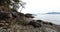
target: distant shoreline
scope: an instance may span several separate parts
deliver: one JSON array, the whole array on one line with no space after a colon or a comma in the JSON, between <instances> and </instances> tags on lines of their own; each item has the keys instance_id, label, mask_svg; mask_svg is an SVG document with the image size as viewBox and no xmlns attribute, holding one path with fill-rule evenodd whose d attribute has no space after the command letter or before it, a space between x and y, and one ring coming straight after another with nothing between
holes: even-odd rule
<instances>
[{"instance_id":1,"label":"distant shoreline","mask_svg":"<svg viewBox=\"0 0 60 32\"><path fill-rule=\"evenodd\" d=\"M47 12L49 13L45 13L48 14L60 14L60 12Z\"/></svg>"}]
</instances>

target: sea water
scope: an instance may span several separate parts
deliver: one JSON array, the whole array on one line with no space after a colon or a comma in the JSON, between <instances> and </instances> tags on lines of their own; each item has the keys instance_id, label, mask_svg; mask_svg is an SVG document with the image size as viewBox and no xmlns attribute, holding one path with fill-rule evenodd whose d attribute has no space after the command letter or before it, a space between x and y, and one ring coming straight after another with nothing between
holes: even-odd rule
<instances>
[{"instance_id":1,"label":"sea water","mask_svg":"<svg viewBox=\"0 0 60 32\"><path fill-rule=\"evenodd\" d=\"M52 22L52 23L60 25L60 14L37 14L36 18L34 19L44 20L45 21Z\"/></svg>"}]
</instances>

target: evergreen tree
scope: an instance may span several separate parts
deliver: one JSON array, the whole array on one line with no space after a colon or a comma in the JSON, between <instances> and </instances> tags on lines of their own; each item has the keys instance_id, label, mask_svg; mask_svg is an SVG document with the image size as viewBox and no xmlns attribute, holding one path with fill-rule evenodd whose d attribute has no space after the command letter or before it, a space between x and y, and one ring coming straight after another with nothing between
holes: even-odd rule
<instances>
[{"instance_id":1,"label":"evergreen tree","mask_svg":"<svg viewBox=\"0 0 60 32\"><path fill-rule=\"evenodd\" d=\"M20 8L19 7L25 8L24 7L25 2L23 2L20 0L0 0L0 10L2 10L9 11L7 10L12 11L18 12L16 11Z\"/></svg>"}]
</instances>

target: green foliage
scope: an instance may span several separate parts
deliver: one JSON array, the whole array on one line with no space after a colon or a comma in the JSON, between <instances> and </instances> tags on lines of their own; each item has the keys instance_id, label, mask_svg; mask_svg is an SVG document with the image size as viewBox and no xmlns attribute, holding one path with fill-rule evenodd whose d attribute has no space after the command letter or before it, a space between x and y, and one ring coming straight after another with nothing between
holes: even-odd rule
<instances>
[{"instance_id":1,"label":"green foliage","mask_svg":"<svg viewBox=\"0 0 60 32\"><path fill-rule=\"evenodd\" d=\"M18 2L19 3L21 1L17 0L0 0L0 5L4 5L4 4L8 5L12 5L13 2L17 3Z\"/></svg>"},{"instance_id":2,"label":"green foliage","mask_svg":"<svg viewBox=\"0 0 60 32\"><path fill-rule=\"evenodd\" d=\"M11 3L11 1L9 0L0 0L0 5L10 5Z\"/></svg>"},{"instance_id":3,"label":"green foliage","mask_svg":"<svg viewBox=\"0 0 60 32\"><path fill-rule=\"evenodd\" d=\"M16 12L18 11L14 9L10 9L14 12Z\"/></svg>"},{"instance_id":4,"label":"green foliage","mask_svg":"<svg viewBox=\"0 0 60 32\"><path fill-rule=\"evenodd\" d=\"M26 3L20 0L0 0L0 6L4 6L9 8L14 11L18 11L16 10L20 9L18 8L22 6L24 8L23 4L24 5L23 3ZM12 8L11 9L11 7L12 7Z\"/></svg>"}]
</instances>

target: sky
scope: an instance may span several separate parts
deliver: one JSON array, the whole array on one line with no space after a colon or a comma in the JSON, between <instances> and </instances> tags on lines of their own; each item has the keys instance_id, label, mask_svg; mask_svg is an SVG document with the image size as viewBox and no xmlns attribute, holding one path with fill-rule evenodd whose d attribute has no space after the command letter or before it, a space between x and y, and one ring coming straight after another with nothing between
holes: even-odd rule
<instances>
[{"instance_id":1,"label":"sky","mask_svg":"<svg viewBox=\"0 0 60 32\"><path fill-rule=\"evenodd\" d=\"M60 0L21 0L25 2L26 2L25 9L22 10L22 13L33 13L34 14L41 13L54 12L60 12Z\"/></svg>"}]
</instances>

